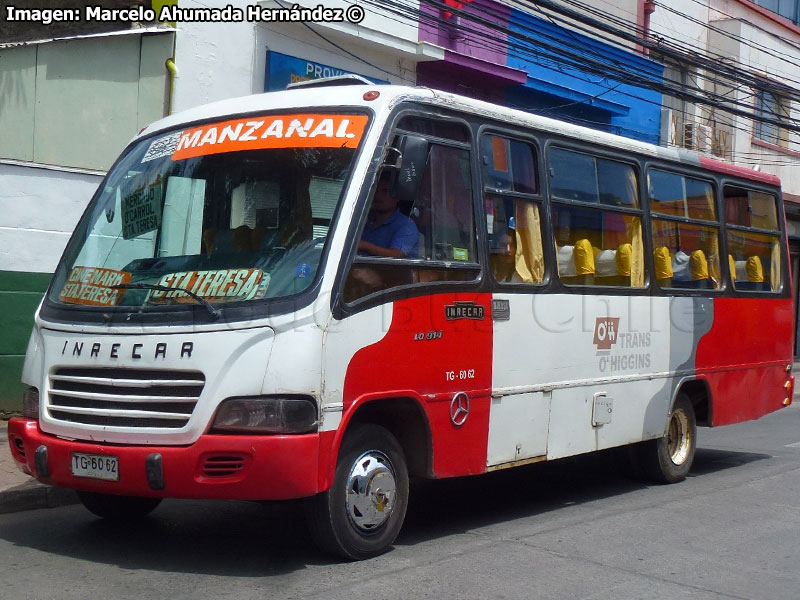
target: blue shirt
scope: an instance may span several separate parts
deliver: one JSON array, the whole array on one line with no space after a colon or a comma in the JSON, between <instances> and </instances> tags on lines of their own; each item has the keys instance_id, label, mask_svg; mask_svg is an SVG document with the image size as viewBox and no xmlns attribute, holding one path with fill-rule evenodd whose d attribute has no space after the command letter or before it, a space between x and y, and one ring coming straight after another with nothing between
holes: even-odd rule
<instances>
[{"instance_id":1,"label":"blue shirt","mask_svg":"<svg viewBox=\"0 0 800 600\"><path fill-rule=\"evenodd\" d=\"M407 258L418 258L419 231L413 221L397 209L386 221L374 228L369 220L362 235L363 240L384 248L401 250Z\"/></svg>"}]
</instances>

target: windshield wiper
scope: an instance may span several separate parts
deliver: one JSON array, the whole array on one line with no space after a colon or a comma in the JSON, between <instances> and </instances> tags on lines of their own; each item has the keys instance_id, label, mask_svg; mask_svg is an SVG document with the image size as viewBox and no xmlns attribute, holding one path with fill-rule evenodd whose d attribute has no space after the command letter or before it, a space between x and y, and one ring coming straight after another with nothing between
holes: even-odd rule
<instances>
[{"instance_id":1,"label":"windshield wiper","mask_svg":"<svg viewBox=\"0 0 800 600\"><path fill-rule=\"evenodd\" d=\"M205 299L193 292L187 289L179 287L170 287L157 284L152 284L140 282L134 283L125 283L109 286L114 289L144 289L169 292L179 291L184 293L195 300L208 310L214 319L218 319L221 315L221 312Z\"/></svg>"}]
</instances>

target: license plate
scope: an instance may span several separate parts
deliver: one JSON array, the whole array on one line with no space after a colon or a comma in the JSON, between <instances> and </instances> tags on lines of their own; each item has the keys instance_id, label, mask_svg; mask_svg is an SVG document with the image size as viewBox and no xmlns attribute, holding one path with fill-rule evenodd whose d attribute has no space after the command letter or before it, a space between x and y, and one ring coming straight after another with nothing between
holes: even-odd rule
<instances>
[{"instance_id":1,"label":"license plate","mask_svg":"<svg viewBox=\"0 0 800 600\"><path fill-rule=\"evenodd\" d=\"M114 456L73 453L72 458L72 472L74 476L113 481L119 481L118 457Z\"/></svg>"}]
</instances>

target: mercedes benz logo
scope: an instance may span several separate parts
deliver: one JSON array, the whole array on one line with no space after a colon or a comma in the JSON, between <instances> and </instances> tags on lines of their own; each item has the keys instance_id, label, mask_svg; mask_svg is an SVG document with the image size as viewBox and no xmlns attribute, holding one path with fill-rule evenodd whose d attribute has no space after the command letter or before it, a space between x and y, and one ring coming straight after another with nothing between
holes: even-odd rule
<instances>
[{"instance_id":1,"label":"mercedes benz logo","mask_svg":"<svg viewBox=\"0 0 800 600\"><path fill-rule=\"evenodd\" d=\"M469 416L470 408L470 403L468 395L463 392L458 392L453 398L450 405L450 417L454 425L459 426L463 425Z\"/></svg>"}]
</instances>

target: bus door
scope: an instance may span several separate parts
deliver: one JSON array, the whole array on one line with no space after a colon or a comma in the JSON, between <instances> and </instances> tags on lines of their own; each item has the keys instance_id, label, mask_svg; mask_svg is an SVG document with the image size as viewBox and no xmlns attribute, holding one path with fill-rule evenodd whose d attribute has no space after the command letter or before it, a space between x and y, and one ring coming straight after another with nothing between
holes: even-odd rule
<instances>
[{"instance_id":1,"label":"bus door","mask_svg":"<svg viewBox=\"0 0 800 600\"><path fill-rule=\"evenodd\" d=\"M537 285L543 283L545 271L541 219L542 211L536 149L531 143L493 134L485 134L480 138L481 150L482 180L491 276L497 288L492 301L493 335L493 361L492 390L487 457L487 468L545 457L547 452L550 395L533 387L539 380L536 375L546 353L551 352L542 346L532 309Z\"/></svg>"},{"instance_id":2,"label":"bus door","mask_svg":"<svg viewBox=\"0 0 800 600\"><path fill-rule=\"evenodd\" d=\"M465 131L463 143L446 143L430 140L419 189L412 199L384 198L397 192L391 183L388 190L382 189L385 179L393 180L393 169L384 167L373 182L358 241L359 249L348 271L340 302L348 316L331 324L325 343L326 389L340 396L345 421L367 404L371 412L385 406L410 406L423 415L432 439L432 474L442 477L485 472L492 351L490 294L476 291L481 271L478 258L469 138ZM415 123L407 124L412 131L419 131ZM403 410L395 418L407 418Z\"/></svg>"}]
</instances>

